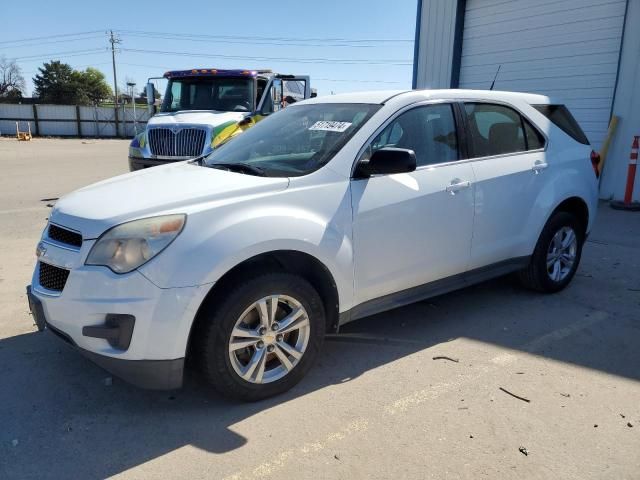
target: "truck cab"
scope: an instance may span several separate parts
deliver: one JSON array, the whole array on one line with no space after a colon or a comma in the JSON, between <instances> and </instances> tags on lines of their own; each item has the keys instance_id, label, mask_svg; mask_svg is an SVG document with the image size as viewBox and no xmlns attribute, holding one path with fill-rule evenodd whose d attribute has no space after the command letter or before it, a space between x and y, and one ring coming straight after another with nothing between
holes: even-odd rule
<instances>
[{"instance_id":1,"label":"truck cab","mask_svg":"<svg viewBox=\"0 0 640 480\"><path fill-rule=\"evenodd\" d=\"M155 87L150 81L147 85L147 96L149 107L155 115L149 120L144 131L134 137L129 147L129 166L131 171L172 162L180 161L207 154L226 141L254 125L263 118L290 104L312 96L309 77L274 73L269 70L225 70L211 68L171 71L166 72L163 77L169 80L158 113L155 103Z\"/></svg>"}]
</instances>

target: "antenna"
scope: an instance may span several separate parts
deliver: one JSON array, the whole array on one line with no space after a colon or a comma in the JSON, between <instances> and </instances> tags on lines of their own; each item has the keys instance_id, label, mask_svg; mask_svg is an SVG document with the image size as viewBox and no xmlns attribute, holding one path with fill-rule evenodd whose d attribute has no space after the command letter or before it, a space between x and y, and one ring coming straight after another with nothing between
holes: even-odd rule
<instances>
[{"instance_id":1,"label":"antenna","mask_svg":"<svg viewBox=\"0 0 640 480\"><path fill-rule=\"evenodd\" d=\"M499 65L493 80L492 82L489 90L493 90L494 86L500 70L501 66L501 64Z\"/></svg>"}]
</instances>

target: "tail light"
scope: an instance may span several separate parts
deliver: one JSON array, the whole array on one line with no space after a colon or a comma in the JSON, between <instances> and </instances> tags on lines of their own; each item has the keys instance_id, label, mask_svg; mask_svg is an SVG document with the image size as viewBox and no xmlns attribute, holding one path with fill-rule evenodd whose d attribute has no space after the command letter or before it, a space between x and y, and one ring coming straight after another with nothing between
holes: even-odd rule
<instances>
[{"instance_id":1,"label":"tail light","mask_svg":"<svg viewBox=\"0 0 640 480\"><path fill-rule=\"evenodd\" d=\"M599 178L599 166L601 159L600 154L592 149L590 157L591 161L591 162L596 178Z\"/></svg>"}]
</instances>

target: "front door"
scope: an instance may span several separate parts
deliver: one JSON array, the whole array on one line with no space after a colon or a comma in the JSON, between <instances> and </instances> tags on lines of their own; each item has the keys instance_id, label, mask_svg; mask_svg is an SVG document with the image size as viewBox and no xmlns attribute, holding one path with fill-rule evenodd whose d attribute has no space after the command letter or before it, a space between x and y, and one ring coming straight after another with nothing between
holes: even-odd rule
<instances>
[{"instance_id":1,"label":"front door","mask_svg":"<svg viewBox=\"0 0 640 480\"><path fill-rule=\"evenodd\" d=\"M310 77L306 76L297 76L289 75L273 77L265 86L262 79L258 80L257 112L262 115L268 115L285 107L292 104L311 97Z\"/></svg>"},{"instance_id":2,"label":"front door","mask_svg":"<svg viewBox=\"0 0 640 480\"><path fill-rule=\"evenodd\" d=\"M415 106L394 118L370 144L363 155L369 155L377 149L390 146L415 150L418 168L412 173L374 176L366 179L352 179L353 232L356 305L370 300L464 272L469 261L473 222L473 195L474 181L472 168L468 162L459 162L458 136L452 105L447 103Z\"/></svg>"}]
</instances>

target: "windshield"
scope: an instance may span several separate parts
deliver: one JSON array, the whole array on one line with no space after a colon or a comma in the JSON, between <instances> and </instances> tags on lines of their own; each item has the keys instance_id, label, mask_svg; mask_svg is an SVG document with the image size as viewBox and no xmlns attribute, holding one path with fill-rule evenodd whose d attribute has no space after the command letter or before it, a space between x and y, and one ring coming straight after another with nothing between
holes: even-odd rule
<instances>
[{"instance_id":1,"label":"windshield","mask_svg":"<svg viewBox=\"0 0 640 480\"><path fill-rule=\"evenodd\" d=\"M171 79L168 84L164 100L160 112L174 112L184 110L206 110L248 112L252 111L254 107L254 80L250 78L238 78L208 77L191 77Z\"/></svg>"},{"instance_id":2,"label":"windshield","mask_svg":"<svg viewBox=\"0 0 640 480\"><path fill-rule=\"evenodd\" d=\"M304 175L316 170L328 162L380 107L380 105L364 104L334 104L323 103L317 104L291 106L271 115L228 143L212 152L204 162L208 167L229 164L242 164L259 169L267 176L287 177Z\"/></svg>"}]
</instances>

